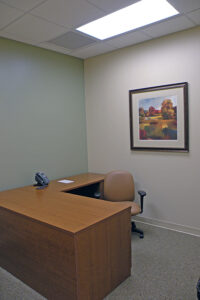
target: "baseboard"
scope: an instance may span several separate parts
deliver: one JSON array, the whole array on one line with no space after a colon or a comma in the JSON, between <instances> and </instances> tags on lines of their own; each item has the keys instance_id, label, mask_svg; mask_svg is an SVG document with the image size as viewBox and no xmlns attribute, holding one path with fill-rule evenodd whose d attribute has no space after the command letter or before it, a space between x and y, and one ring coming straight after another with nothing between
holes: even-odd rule
<instances>
[{"instance_id":1,"label":"baseboard","mask_svg":"<svg viewBox=\"0 0 200 300\"><path fill-rule=\"evenodd\" d=\"M148 218L135 216L134 219L137 222L139 222L152 225L153 226L155 226L167 229L172 230L179 232L196 236L200 237L200 229L198 228L191 227L178 224L168 222L160 220Z\"/></svg>"}]
</instances>

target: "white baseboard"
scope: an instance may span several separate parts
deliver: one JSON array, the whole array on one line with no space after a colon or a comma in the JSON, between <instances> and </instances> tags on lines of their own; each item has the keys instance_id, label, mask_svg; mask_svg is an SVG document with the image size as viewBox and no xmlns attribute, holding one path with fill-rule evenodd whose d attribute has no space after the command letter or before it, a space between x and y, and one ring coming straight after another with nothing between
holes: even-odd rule
<instances>
[{"instance_id":1,"label":"white baseboard","mask_svg":"<svg viewBox=\"0 0 200 300\"><path fill-rule=\"evenodd\" d=\"M178 224L168 222L160 220L148 218L135 216L134 219L135 221L147 224L151 224L150 225L159 227L167 229L172 230L179 232L196 236L200 237L200 229L198 228L186 226Z\"/></svg>"}]
</instances>

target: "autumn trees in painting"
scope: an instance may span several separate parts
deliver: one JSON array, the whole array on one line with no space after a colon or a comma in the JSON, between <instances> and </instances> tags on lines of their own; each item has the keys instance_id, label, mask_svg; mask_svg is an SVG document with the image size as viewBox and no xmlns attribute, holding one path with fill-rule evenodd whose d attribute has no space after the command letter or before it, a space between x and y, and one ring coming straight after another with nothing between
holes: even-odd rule
<instances>
[{"instance_id":1,"label":"autumn trees in painting","mask_svg":"<svg viewBox=\"0 0 200 300\"><path fill-rule=\"evenodd\" d=\"M141 140L177 140L177 105L176 96L171 97L162 97L156 98L142 99L139 103L139 126L140 136L139 134Z\"/></svg>"},{"instance_id":2,"label":"autumn trees in painting","mask_svg":"<svg viewBox=\"0 0 200 300\"><path fill-rule=\"evenodd\" d=\"M130 123L130 144L131 150L154 151L166 151L189 152L189 135L188 112L188 82L182 82L180 83L176 83L137 89L129 90L129 101Z\"/></svg>"},{"instance_id":3,"label":"autumn trees in painting","mask_svg":"<svg viewBox=\"0 0 200 300\"><path fill-rule=\"evenodd\" d=\"M165 119L174 119L176 116L176 107L173 107L173 104L171 100L169 99L165 99L162 103L161 112L164 120Z\"/></svg>"}]
</instances>

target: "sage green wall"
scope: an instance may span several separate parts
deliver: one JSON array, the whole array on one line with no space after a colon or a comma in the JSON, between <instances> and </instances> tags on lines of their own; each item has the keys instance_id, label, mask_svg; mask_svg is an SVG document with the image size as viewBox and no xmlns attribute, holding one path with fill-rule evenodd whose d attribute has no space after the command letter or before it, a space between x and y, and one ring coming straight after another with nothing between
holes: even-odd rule
<instances>
[{"instance_id":1,"label":"sage green wall","mask_svg":"<svg viewBox=\"0 0 200 300\"><path fill-rule=\"evenodd\" d=\"M85 116L84 91L83 66L83 61L79 59L5 39L0 39L0 189L3 190L20 186L28 185L34 183L34 173L37 171L44 171L50 179L53 179L87 171L86 123Z\"/></svg>"}]
</instances>

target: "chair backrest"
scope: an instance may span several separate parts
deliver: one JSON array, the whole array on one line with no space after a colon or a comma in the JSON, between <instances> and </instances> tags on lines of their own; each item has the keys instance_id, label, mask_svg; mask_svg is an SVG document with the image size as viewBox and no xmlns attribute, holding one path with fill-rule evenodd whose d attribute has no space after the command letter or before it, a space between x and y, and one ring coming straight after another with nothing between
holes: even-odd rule
<instances>
[{"instance_id":1,"label":"chair backrest","mask_svg":"<svg viewBox=\"0 0 200 300\"><path fill-rule=\"evenodd\" d=\"M104 181L104 199L111 201L118 201L116 202L125 201L133 201L134 199L135 193L134 182L132 174L127 171L123 171L119 170L120 171L114 171L110 172L105 176Z\"/></svg>"}]
</instances>

